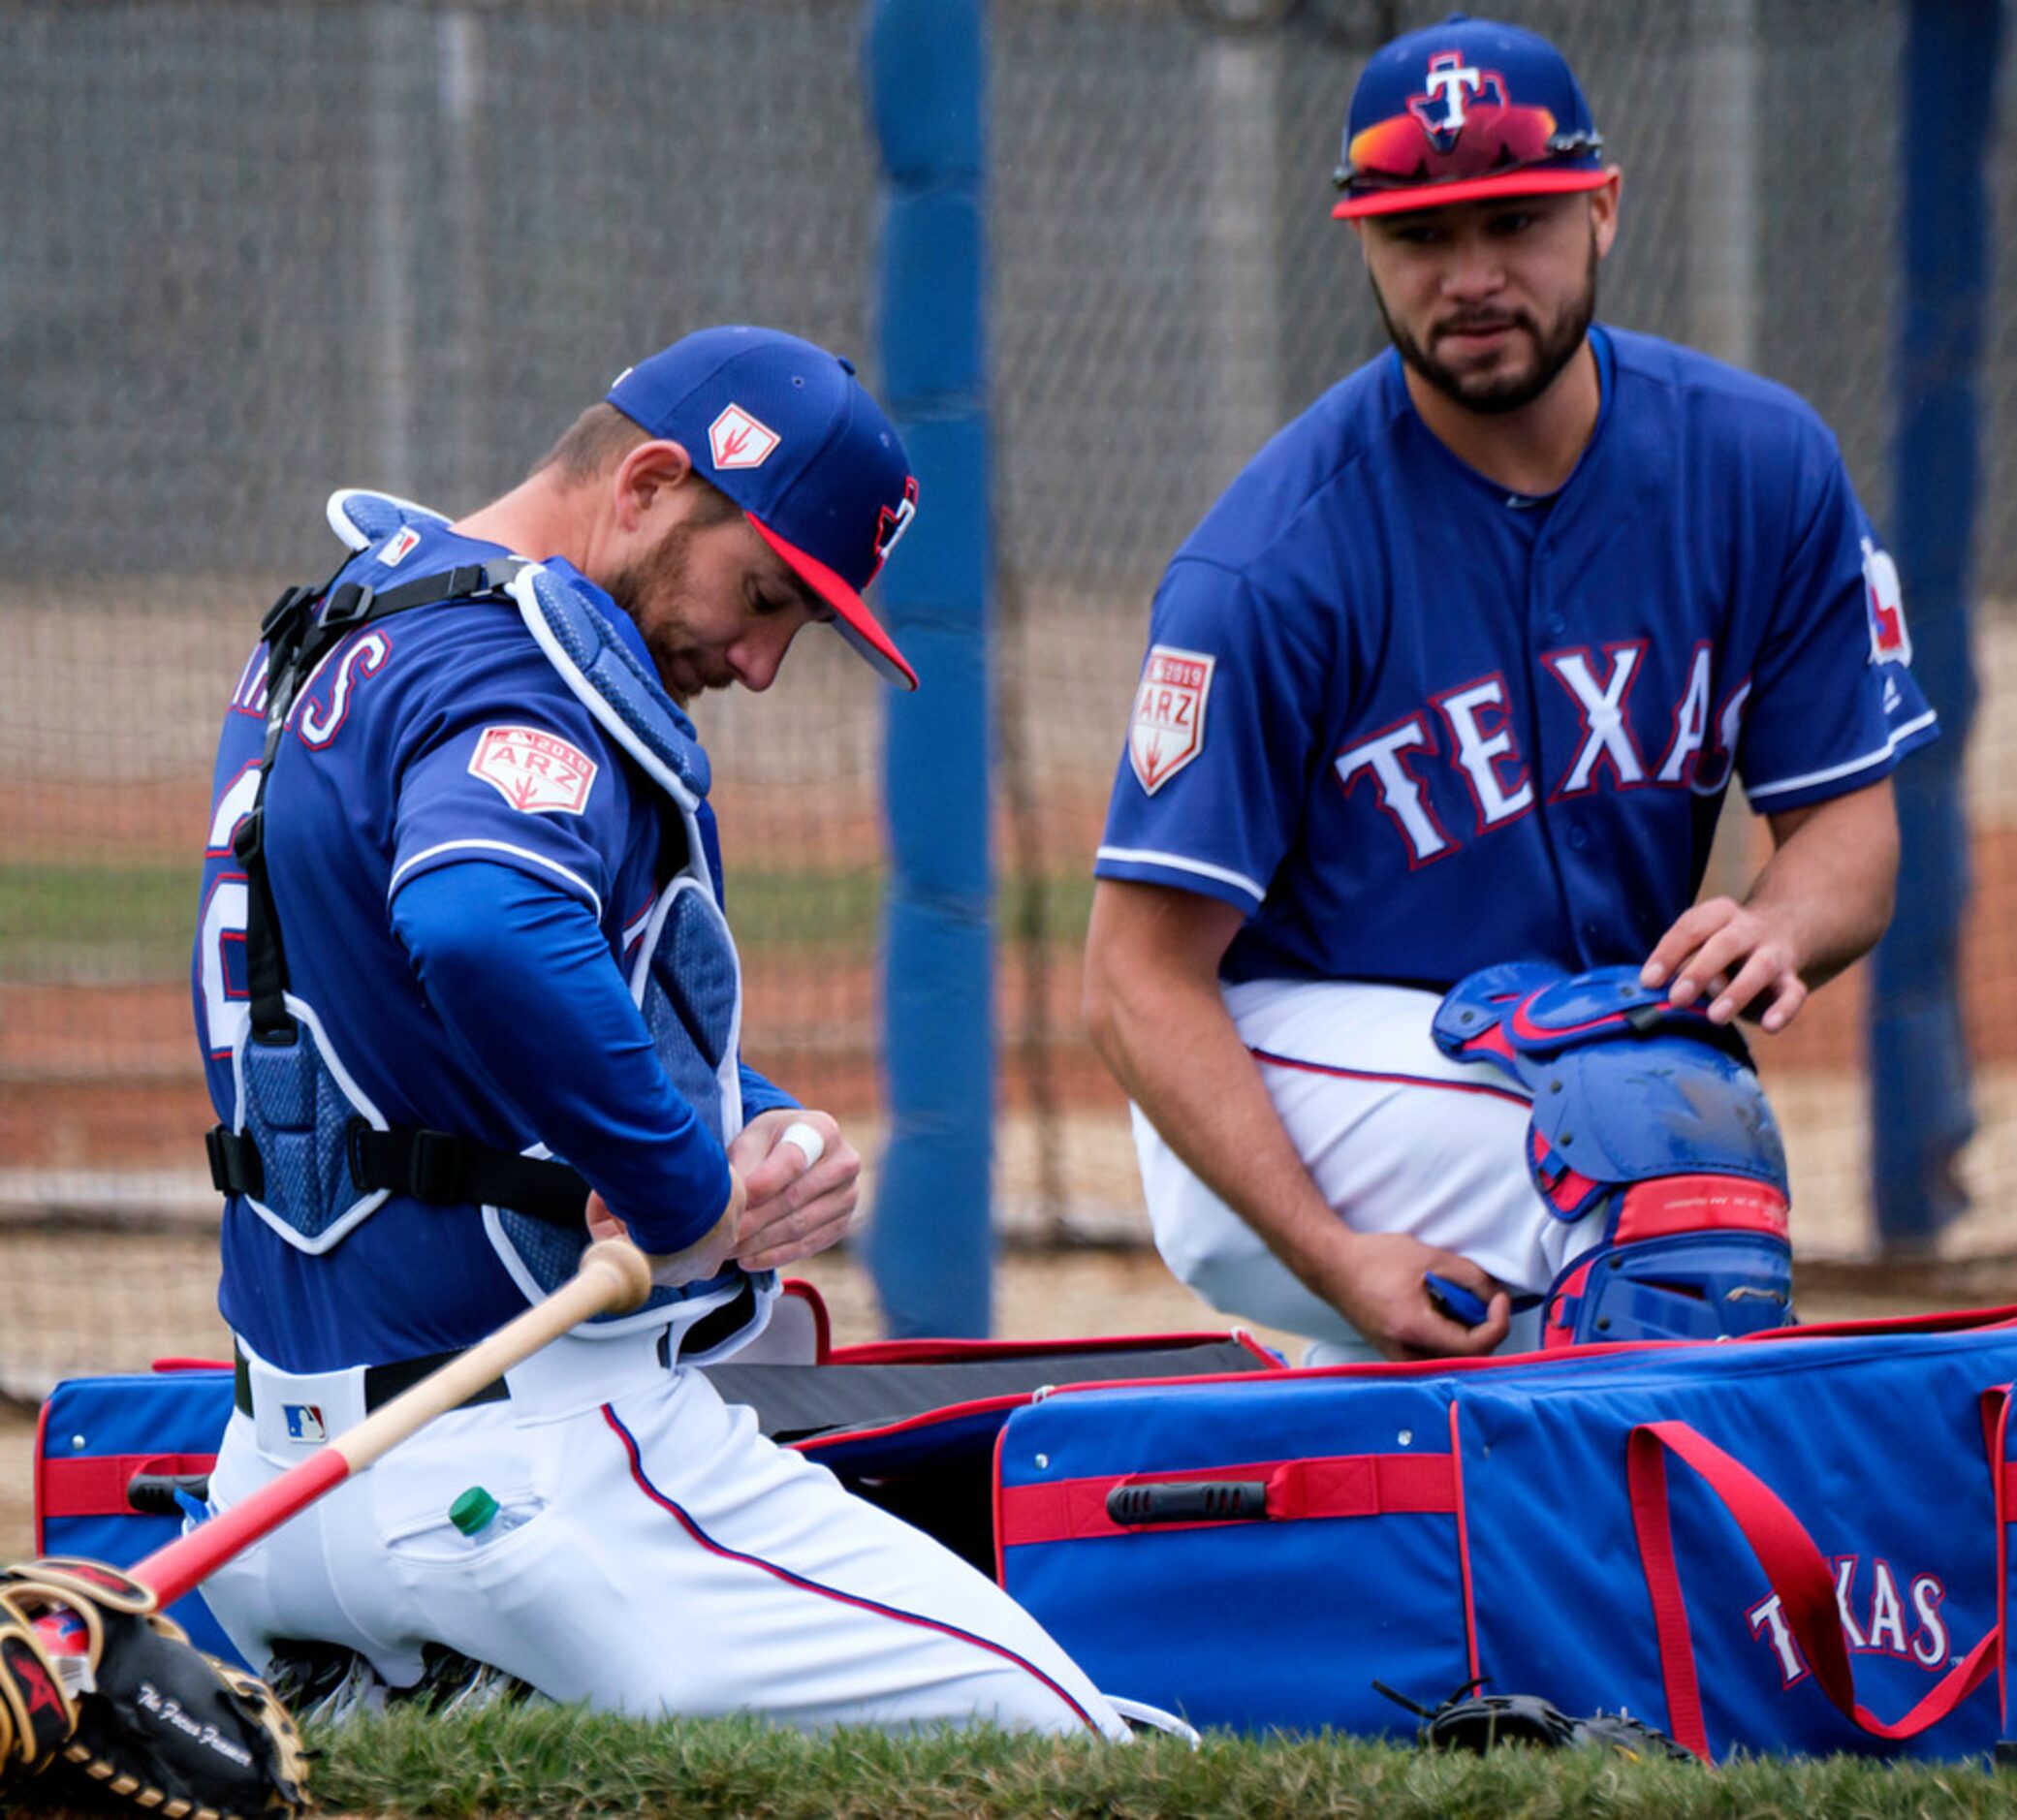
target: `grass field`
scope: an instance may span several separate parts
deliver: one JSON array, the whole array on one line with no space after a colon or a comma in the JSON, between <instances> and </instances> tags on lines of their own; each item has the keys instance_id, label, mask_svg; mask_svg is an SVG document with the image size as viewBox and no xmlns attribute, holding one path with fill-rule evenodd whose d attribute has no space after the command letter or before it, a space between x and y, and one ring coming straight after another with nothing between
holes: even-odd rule
<instances>
[{"instance_id":1,"label":"grass field","mask_svg":"<svg viewBox=\"0 0 2017 1820\"><path fill-rule=\"evenodd\" d=\"M314 1766L314 1794L325 1811L390 1816L707 1815L771 1820L925 1820L925 1816L1193 1816L1197 1820L1376 1815L1414 1820L1442 1816L1501 1820L1569 1816L1671 1820L1746 1815L1829 1820L1835 1816L2008 1815L2017 1805L2017 1777L1973 1767L1752 1759L1718 1769L1579 1752L1498 1751L1485 1758L1424 1753L1330 1736L1259 1741L1215 1734L1194 1754L1173 1740L1154 1738L1126 1748L986 1735L898 1738L855 1732L809 1738L733 1721L646 1723L563 1709L534 1709L442 1721L400 1712L310 1739L326 1752Z\"/></svg>"}]
</instances>

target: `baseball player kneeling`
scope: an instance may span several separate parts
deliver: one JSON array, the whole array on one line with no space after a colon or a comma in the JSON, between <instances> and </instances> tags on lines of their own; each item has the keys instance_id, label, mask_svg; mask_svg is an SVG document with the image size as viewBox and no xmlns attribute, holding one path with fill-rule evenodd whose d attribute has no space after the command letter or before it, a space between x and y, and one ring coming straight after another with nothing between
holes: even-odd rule
<instances>
[{"instance_id":1,"label":"baseball player kneeling","mask_svg":"<svg viewBox=\"0 0 2017 1820\"><path fill-rule=\"evenodd\" d=\"M767 688L802 628L829 623L889 678L916 679L861 597L913 515L916 488L896 432L844 361L790 335L739 327L695 333L625 372L516 489L457 522L382 493L339 492L329 513L344 550L331 578L277 601L223 718L194 971L195 1010L219 1122L208 1149L225 1208L221 1307L237 1340L237 1405L210 1487L228 1506L569 1276L590 1234L624 1228L657 1262L655 1294L641 1311L578 1327L216 1575L205 1592L238 1647L258 1666L304 1642L348 1646L393 1687L411 1686L444 1647L562 1699L648 1712L762 1712L796 1724L971 1722L1123 1736L1122 1721L1049 1637L982 1574L763 1436L688 1365L724 1356L761 1330L778 1291L775 1269L834 1242L852 1218L860 1159L828 1114L804 1109L741 1060L740 970L724 916L709 762L682 704L710 687Z\"/></svg>"},{"instance_id":2,"label":"baseball player kneeling","mask_svg":"<svg viewBox=\"0 0 2017 1820\"><path fill-rule=\"evenodd\" d=\"M1788 392L1668 343L1593 324L1596 273L1618 232L1621 183L1566 61L1530 32L1457 17L1393 41L1371 57L1351 100L1336 215L1350 223L1394 347L1334 388L1261 451L1175 556L1162 582L1097 866L1086 991L1093 1039L1132 1099L1147 1201L1163 1257L1214 1306L1313 1337L1311 1361L1480 1353L1501 1345L1743 1333L1789 1317L1784 1158L1732 1020L1783 1030L1813 988L1871 947L1888 921L1898 859L1889 771L1936 728L1913 679L1897 581L1822 423ZM1695 901L1719 806L1734 777L1770 827L1774 851L1743 898Z\"/></svg>"}]
</instances>

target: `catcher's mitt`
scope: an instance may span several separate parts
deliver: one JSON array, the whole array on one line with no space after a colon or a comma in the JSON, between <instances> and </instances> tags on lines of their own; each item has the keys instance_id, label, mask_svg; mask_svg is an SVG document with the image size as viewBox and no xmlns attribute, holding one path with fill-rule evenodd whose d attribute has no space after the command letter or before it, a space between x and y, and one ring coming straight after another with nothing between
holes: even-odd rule
<instances>
[{"instance_id":1,"label":"catcher's mitt","mask_svg":"<svg viewBox=\"0 0 2017 1820\"><path fill-rule=\"evenodd\" d=\"M296 1812L301 1804L302 1754L293 1721L261 1680L197 1649L178 1626L156 1611L155 1594L120 1573L93 1561L48 1557L0 1571L0 1786L56 1764L167 1820L242 1820Z\"/></svg>"},{"instance_id":2,"label":"catcher's mitt","mask_svg":"<svg viewBox=\"0 0 2017 1820\"><path fill-rule=\"evenodd\" d=\"M1373 1688L1424 1719L1416 1740L1422 1747L1468 1749L1481 1754L1497 1744L1522 1743L1550 1747L1611 1749L1631 1759L1663 1758L1693 1762L1693 1755L1669 1736L1624 1713L1597 1713L1582 1720L1570 1717L1545 1699L1529 1695L1484 1695L1475 1691L1481 1682L1466 1682L1434 1709L1424 1708L1375 1679Z\"/></svg>"}]
</instances>

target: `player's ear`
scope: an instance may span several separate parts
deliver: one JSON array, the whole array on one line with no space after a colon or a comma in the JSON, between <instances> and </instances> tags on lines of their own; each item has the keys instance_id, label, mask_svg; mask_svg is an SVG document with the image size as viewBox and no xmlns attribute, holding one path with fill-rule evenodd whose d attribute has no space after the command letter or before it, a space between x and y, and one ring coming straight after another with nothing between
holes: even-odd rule
<instances>
[{"instance_id":1,"label":"player's ear","mask_svg":"<svg viewBox=\"0 0 2017 1820\"><path fill-rule=\"evenodd\" d=\"M1602 186L1589 193L1587 198L1597 254L1599 258L1607 255L1616 237L1623 177L1622 169L1614 164L1606 173L1606 180Z\"/></svg>"},{"instance_id":2,"label":"player's ear","mask_svg":"<svg viewBox=\"0 0 2017 1820\"><path fill-rule=\"evenodd\" d=\"M654 439L640 444L628 451L617 463L612 482L614 510L617 526L624 531L636 531L649 516L664 511L694 473L693 461L682 444L671 439Z\"/></svg>"}]
</instances>

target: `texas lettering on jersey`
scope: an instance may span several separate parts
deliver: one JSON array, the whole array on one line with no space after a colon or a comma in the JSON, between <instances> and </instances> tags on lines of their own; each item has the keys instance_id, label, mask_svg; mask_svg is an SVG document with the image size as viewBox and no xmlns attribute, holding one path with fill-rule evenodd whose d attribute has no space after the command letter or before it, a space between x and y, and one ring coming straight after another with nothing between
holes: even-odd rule
<instances>
[{"instance_id":1,"label":"texas lettering on jersey","mask_svg":"<svg viewBox=\"0 0 2017 1820\"><path fill-rule=\"evenodd\" d=\"M1529 812L1539 792L1552 803L1605 788L1629 789L1654 785L1716 795L1727 785L1749 689L1748 678L1731 688L1711 715L1714 650L1706 641L1696 646L1680 698L1668 705L1658 728L1635 726L1630 713L1633 687L1645 666L1649 642L1640 639L1595 650L1581 648L1545 653L1540 664L1562 690L1579 727L1572 756L1553 778L1537 779L1519 742L1514 706L1502 672L1435 694L1420 710L1339 750L1331 767L1348 795L1364 786L1405 846L1409 866L1419 866ZM1468 793L1472 826L1461 832L1435 810L1431 768L1452 773Z\"/></svg>"}]
</instances>

